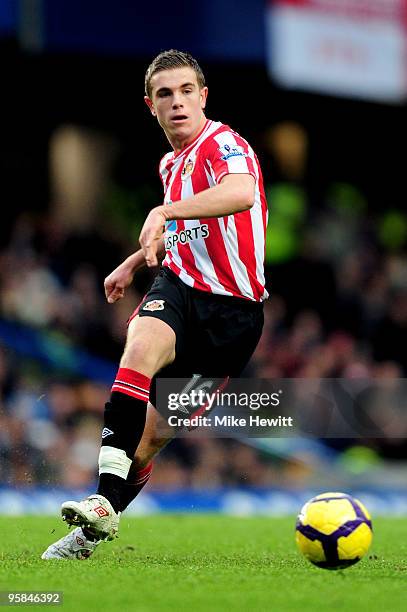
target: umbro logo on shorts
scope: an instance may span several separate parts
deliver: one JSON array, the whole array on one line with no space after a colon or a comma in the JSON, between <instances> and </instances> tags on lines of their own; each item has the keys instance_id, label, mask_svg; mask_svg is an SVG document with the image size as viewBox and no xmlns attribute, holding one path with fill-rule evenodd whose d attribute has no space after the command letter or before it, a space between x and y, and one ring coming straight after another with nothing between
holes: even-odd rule
<instances>
[{"instance_id":1,"label":"umbro logo on shorts","mask_svg":"<svg viewBox=\"0 0 407 612\"><path fill-rule=\"evenodd\" d=\"M102 431L102 439L103 439L110 435L114 434L114 432L108 428L104 427Z\"/></svg>"},{"instance_id":2,"label":"umbro logo on shorts","mask_svg":"<svg viewBox=\"0 0 407 612\"><path fill-rule=\"evenodd\" d=\"M153 300L148 302L143 306L142 310L147 311L151 311L149 312L164 310L164 308L165 300Z\"/></svg>"}]
</instances>

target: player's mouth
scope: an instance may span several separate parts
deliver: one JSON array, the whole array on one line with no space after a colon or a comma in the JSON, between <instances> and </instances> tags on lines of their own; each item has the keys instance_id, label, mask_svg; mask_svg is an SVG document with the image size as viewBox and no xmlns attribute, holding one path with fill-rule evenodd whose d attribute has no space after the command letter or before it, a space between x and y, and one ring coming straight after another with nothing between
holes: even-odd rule
<instances>
[{"instance_id":1,"label":"player's mouth","mask_svg":"<svg viewBox=\"0 0 407 612\"><path fill-rule=\"evenodd\" d=\"M183 114L179 114L172 117L171 120L174 123L181 123L187 120L188 118L187 116Z\"/></svg>"}]
</instances>

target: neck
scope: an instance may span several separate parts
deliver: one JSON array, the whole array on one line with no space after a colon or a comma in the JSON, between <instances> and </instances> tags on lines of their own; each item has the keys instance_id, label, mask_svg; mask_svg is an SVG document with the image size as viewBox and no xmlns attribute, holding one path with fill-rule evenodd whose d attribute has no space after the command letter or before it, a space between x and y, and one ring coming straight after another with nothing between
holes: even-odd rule
<instances>
[{"instance_id":1,"label":"neck","mask_svg":"<svg viewBox=\"0 0 407 612\"><path fill-rule=\"evenodd\" d=\"M183 149L195 140L198 135L203 129L207 120L206 116L202 115L201 119L197 127L191 135L185 138L178 138L174 136L167 134L167 137L175 153L176 154L180 153Z\"/></svg>"}]
</instances>

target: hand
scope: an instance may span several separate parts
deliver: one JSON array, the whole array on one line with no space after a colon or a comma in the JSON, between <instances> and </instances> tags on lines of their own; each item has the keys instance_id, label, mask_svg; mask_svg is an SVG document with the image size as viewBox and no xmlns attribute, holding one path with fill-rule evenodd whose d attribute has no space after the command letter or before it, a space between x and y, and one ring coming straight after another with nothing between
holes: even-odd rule
<instances>
[{"instance_id":1,"label":"hand","mask_svg":"<svg viewBox=\"0 0 407 612\"><path fill-rule=\"evenodd\" d=\"M116 268L109 276L107 276L104 282L105 295L108 303L113 303L124 297L125 289L132 283L134 275L133 268L124 262Z\"/></svg>"},{"instance_id":2,"label":"hand","mask_svg":"<svg viewBox=\"0 0 407 612\"><path fill-rule=\"evenodd\" d=\"M140 234L139 241L148 267L153 267L158 265L157 252L159 246L159 242L163 235L166 218L163 206L158 206L152 209L147 217Z\"/></svg>"}]
</instances>

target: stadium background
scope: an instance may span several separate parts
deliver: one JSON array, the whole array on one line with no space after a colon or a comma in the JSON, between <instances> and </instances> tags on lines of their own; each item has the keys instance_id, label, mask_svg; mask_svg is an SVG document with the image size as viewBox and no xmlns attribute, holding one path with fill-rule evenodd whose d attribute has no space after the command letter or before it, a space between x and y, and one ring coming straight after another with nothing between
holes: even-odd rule
<instances>
[{"instance_id":1,"label":"stadium background","mask_svg":"<svg viewBox=\"0 0 407 612\"><path fill-rule=\"evenodd\" d=\"M266 271L273 298L266 304L266 328L247 375L263 377L363 377L396 379L406 376L407 275L403 124L406 94L404 81L388 90L385 78L374 90L347 83L334 96L322 79L286 79L276 64L279 21L273 18L273 10L291 2L208 2L199 7L158 2L153 12L128 1L113 9L112 3L8 0L0 6L0 50L3 72L0 155L2 211L0 265L0 513L55 512L67 489L91 490L95 481L102 411L125 337L125 322L152 277L143 273L123 301L112 307L104 303L103 279L134 247L147 210L162 200L156 164L169 146L143 103L144 68L160 50L172 47L188 50L199 58L210 86L208 116L228 123L250 141L261 159L271 209ZM176 440L157 459L151 481L132 509L136 512L208 509L242 514L295 512L308 495L330 487L363 493L363 500L373 509L406 513L406 419L400 419L396 439L390 430L380 439ZM325 54L333 69L338 59L357 64L355 50L339 32ZM363 28L366 22L352 15L352 1L346 18ZM388 407L382 406L384 423Z\"/></svg>"}]
</instances>

